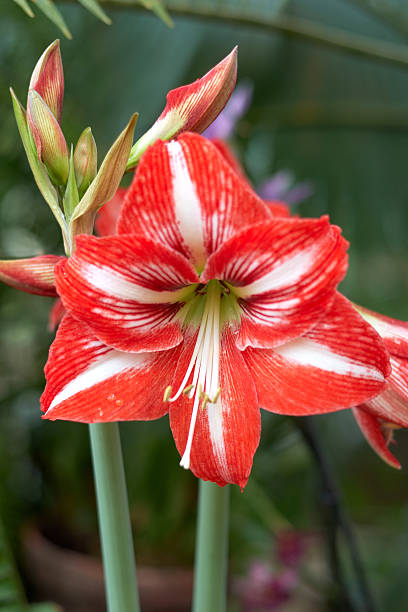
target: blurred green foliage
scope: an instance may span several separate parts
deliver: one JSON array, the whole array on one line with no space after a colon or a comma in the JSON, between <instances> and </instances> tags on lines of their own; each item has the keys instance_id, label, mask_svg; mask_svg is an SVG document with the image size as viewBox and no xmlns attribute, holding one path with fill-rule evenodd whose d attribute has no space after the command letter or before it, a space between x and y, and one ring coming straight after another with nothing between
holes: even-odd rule
<instances>
[{"instance_id":1,"label":"blurred green foliage","mask_svg":"<svg viewBox=\"0 0 408 612\"><path fill-rule=\"evenodd\" d=\"M74 37L72 42L62 41L66 86L63 126L67 139L75 142L84 127L91 124L101 157L135 110L141 113L136 134L141 135L163 108L166 92L203 74L239 43L239 79L250 79L254 85L254 99L251 109L239 125L234 145L255 185L279 169L290 168L299 180L310 180L316 193L296 211L305 216L328 214L350 241L350 270L341 290L351 299L392 316L408 319L407 309L408 269L408 186L406 164L408 137L408 70L289 39L275 32L177 17L172 31L152 15L124 9L109 12L114 24L109 28L75 4L60 4ZM87 427L79 424L41 421L38 400L44 384L42 369L52 337L46 330L51 300L23 294L0 286L0 511L15 551L19 554L23 527L34 522L59 544L97 554L99 550ZM406 495L406 472L397 473L381 463L367 446L348 412L315 419L339 479L349 511L357 523L364 559L380 610L403 612L408 608L407 568L408 510ZM14 3L2 2L0 26L0 258L63 252L58 228L35 187L17 133L8 92L10 84L23 101L34 62L57 34L54 25L40 15L31 22ZM312 533L321 527L316 502L316 476L307 451L290 419L264 414L262 440L246 492L233 491L231 553L233 572L244 572L252 558L272 558L275 533L283 524ZM180 469L167 418L155 423L129 423L121 426L138 563L191 566L195 523L196 485L193 475ZM285 4L285 11L332 27L406 45L406 35L357 1L294 0ZM396 454L408 469L408 437L401 433Z\"/></svg>"}]
</instances>

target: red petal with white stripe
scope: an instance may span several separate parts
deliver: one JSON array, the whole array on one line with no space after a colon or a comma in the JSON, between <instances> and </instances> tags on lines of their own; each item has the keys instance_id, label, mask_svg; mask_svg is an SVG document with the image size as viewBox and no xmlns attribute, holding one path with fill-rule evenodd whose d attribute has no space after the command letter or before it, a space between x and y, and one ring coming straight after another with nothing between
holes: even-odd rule
<instances>
[{"instance_id":1,"label":"red petal with white stripe","mask_svg":"<svg viewBox=\"0 0 408 612\"><path fill-rule=\"evenodd\" d=\"M52 255L42 255L36 257L14 260L0 260L0 281L10 286L28 293L44 296L54 297L58 296L55 285L54 270L57 263L66 259L65 257Z\"/></svg>"},{"instance_id":2,"label":"red petal with white stripe","mask_svg":"<svg viewBox=\"0 0 408 612\"><path fill-rule=\"evenodd\" d=\"M126 420L149 420L158 418L167 413L168 407L162 400L165 387L172 379L179 352L178 348L158 353L142 353L132 354L115 350L100 342L91 332L87 326L66 314L61 324L51 348L45 370L47 384L41 399L41 405L45 418L52 420L61 419L91 423Z\"/></svg>"},{"instance_id":3,"label":"red petal with white stripe","mask_svg":"<svg viewBox=\"0 0 408 612\"><path fill-rule=\"evenodd\" d=\"M402 321L385 316L369 310L358 305L355 305L355 307L365 319L369 323L372 325L381 336L390 353L402 357L408 358L408 322Z\"/></svg>"},{"instance_id":4,"label":"red petal with white stripe","mask_svg":"<svg viewBox=\"0 0 408 612\"><path fill-rule=\"evenodd\" d=\"M384 391L379 395L366 403L370 410L384 420L396 423L403 427L408 428L408 359L391 356L391 373L387 380L387 385Z\"/></svg>"},{"instance_id":5,"label":"red petal with white stripe","mask_svg":"<svg viewBox=\"0 0 408 612\"><path fill-rule=\"evenodd\" d=\"M158 142L149 148L141 160L126 196L118 225L118 233L141 233L178 251L191 260L197 268L202 268L207 257L232 235L244 227L270 218L271 214L266 206L242 179L238 177L210 141L196 134L184 134L178 140L168 143Z\"/></svg>"},{"instance_id":6,"label":"red petal with white stripe","mask_svg":"<svg viewBox=\"0 0 408 612\"><path fill-rule=\"evenodd\" d=\"M367 441L373 449L386 463L395 468L400 469L401 465L394 455L388 450L389 437L385 435L384 430L379 419L377 418L365 409L353 408L353 414L363 434Z\"/></svg>"},{"instance_id":7,"label":"red petal with white stripe","mask_svg":"<svg viewBox=\"0 0 408 612\"><path fill-rule=\"evenodd\" d=\"M248 347L270 348L303 334L325 313L334 297L334 290L344 275L347 267L346 242L341 236L339 228L330 225L326 217L319 219L288 219L278 218L245 229L231 238L210 257L201 277L202 283L214 278L228 282L239 299L241 314L241 326L237 342L240 349Z\"/></svg>"},{"instance_id":8,"label":"red petal with white stripe","mask_svg":"<svg viewBox=\"0 0 408 612\"><path fill-rule=\"evenodd\" d=\"M215 482L221 486L230 483L238 484L242 489L246 484L251 470L254 454L259 443L260 433L260 414L254 385L241 353L237 350L229 329L225 328L222 336L221 347L220 380L221 394L215 404L208 403L204 409L200 405L195 427L190 458L190 468L197 477ZM174 404L170 404L169 412L171 429L180 455L185 452L192 412L193 400L182 395ZM186 339L174 379L173 388L178 388L189 363L197 335L189 335Z\"/></svg>"},{"instance_id":9,"label":"red petal with white stripe","mask_svg":"<svg viewBox=\"0 0 408 612\"><path fill-rule=\"evenodd\" d=\"M102 206L102 208L97 213L95 221L95 230L99 236L110 236L116 234L117 223L127 190L124 188L118 188L113 198Z\"/></svg>"},{"instance_id":10,"label":"red petal with white stripe","mask_svg":"<svg viewBox=\"0 0 408 612\"><path fill-rule=\"evenodd\" d=\"M108 237L79 236L76 241L77 248L73 256L56 268L56 278L57 288L65 307L78 319L88 324L93 333L104 343L121 351L156 351L174 347L182 341L181 326L176 316L183 304L183 298L190 284L198 282L198 277L189 262L178 253L143 236L124 235Z\"/></svg>"},{"instance_id":11,"label":"red petal with white stripe","mask_svg":"<svg viewBox=\"0 0 408 612\"><path fill-rule=\"evenodd\" d=\"M379 336L356 312L344 297L337 294L336 299L329 313L313 328L303 336L273 350L257 350L250 347L242 353L256 385L260 406L272 412L298 416L329 412L357 405L381 392L385 386L384 378L389 372L388 356Z\"/></svg>"}]
</instances>

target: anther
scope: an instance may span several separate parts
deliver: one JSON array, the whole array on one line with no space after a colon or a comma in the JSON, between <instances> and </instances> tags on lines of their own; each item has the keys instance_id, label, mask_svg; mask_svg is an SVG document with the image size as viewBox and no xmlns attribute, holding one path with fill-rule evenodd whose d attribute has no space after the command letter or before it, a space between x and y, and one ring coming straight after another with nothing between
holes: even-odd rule
<instances>
[{"instance_id":1,"label":"anther","mask_svg":"<svg viewBox=\"0 0 408 612\"><path fill-rule=\"evenodd\" d=\"M195 384L191 384L187 386L186 386L182 392L185 396L186 395L193 389L194 385Z\"/></svg>"},{"instance_id":2,"label":"anther","mask_svg":"<svg viewBox=\"0 0 408 612\"><path fill-rule=\"evenodd\" d=\"M164 392L163 399L164 402L168 402L172 391L172 387L171 386L167 386Z\"/></svg>"},{"instance_id":3,"label":"anther","mask_svg":"<svg viewBox=\"0 0 408 612\"><path fill-rule=\"evenodd\" d=\"M216 403L221 393L221 387L218 387L218 388L215 394L213 400L212 398L211 403Z\"/></svg>"}]
</instances>

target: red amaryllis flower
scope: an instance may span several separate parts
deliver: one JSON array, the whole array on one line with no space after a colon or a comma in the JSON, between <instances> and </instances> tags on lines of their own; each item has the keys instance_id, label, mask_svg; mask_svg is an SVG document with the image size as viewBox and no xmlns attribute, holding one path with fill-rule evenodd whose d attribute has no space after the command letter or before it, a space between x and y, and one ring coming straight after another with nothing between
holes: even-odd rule
<instances>
[{"instance_id":1,"label":"red amaryllis flower","mask_svg":"<svg viewBox=\"0 0 408 612\"><path fill-rule=\"evenodd\" d=\"M390 451L388 446L393 440L393 430L401 428L408 428L408 323L384 316L357 305L358 311L374 328L381 336L390 354L391 373L387 380L385 389L376 397L353 409L354 416L368 442L381 458L390 465L397 468L401 467L399 462Z\"/></svg>"},{"instance_id":2,"label":"red amaryllis flower","mask_svg":"<svg viewBox=\"0 0 408 612\"><path fill-rule=\"evenodd\" d=\"M46 366L47 385L41 401L46 418L91 422L157 418L169 412L171 429L182 458L181 464L205 480L246 485L260 433L260 407L274 412L297 415L327 412L358 404L381 392L388 369L388 356L379 336L335 290L346 271L346 242L327 219L277 218L234 171L211 143L201 136L187 133L171 143L158 142L144 154L123 204L116 237L78 236L74 256L56 266L56 286L68 312L59 329Z\"/></svg>"}]
</instances>

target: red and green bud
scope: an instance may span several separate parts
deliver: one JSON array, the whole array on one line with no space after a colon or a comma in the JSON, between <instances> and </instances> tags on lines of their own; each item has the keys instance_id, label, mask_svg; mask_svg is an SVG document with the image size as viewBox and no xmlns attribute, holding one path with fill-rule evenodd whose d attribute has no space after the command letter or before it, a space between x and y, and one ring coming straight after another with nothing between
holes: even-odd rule
<instances>
[{"instance_id":1,"label":"red and green bud","mask_svg":"<svg viewBox=\"0 0 408 612\"><path fill-rule=\"evenodd\" d=\"M54 115L44 100L35 90L31 90L28 95L27 114L27 119L28 125L36 146L38 156L46 166L53 180L57 184L65 184L68 178L69 166L69 157L67 145L62 131Z\"/></svg>"},{"instance_id":2,"label":"red and green bud","mask_svg":"<svg viewBox=\"0 0 408 612\"><path fill-rule=\"evenodd\" d=\"M135 144L132 149L127 166L127 170L133 168L149 145L153 144L157 139L166 140L174 138L181 132L189 131L201 133L215 120L226 104L235 86L237 71L237 46L231 53L201 78L192 83L170 91L167 95L167 104L160 116L154 124Z\"/></svg>"},{"instance_id":3,"label":"red and green bud","mask_svg":"<svg viewBox=\"0 0 408 612\"><path fill-rule=\"evenodd\" d=\"M61 118L64 93L64 81L62 61L60 51L59 40L56 40L46 49L38 61L32 74L29 86L29 90L35 90L43 99L59 123L61 122Z\"/></svg>"},{"instance_id":4,"label":"red and green bud","mask_svg":"<svg viewBox=\"0 0 408 612\"><path fill-rule=\"evenodd\" d=\"M87 127L82 133L79 138L74 151L74 156L73 160L74 164L76 182L77 184L79 193L83 195L97 174L97 147L90 127Z\"/></svg>"},{"instance_id":5,"label":"red and green bud","mask_svg":"<svg viewBox=\"0 0 408 612\"><path fill-rule=\"evenodd\" d=\"M10 286L28 293L51 297L55 297L58 295L55 288L54 269L56 264L65 258L61 256L49 255L42 255L37 257L15 260L0 260L0 281Z\"/></svg>"}]
</instances>

